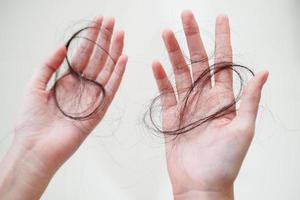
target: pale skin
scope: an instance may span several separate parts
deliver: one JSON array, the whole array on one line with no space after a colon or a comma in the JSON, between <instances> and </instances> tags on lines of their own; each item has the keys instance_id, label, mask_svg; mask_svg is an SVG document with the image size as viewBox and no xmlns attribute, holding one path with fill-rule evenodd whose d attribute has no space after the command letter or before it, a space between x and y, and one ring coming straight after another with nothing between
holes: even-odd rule
<instances>
[{"instance_id":1,"label":"pale skin","mask_svg":"<svg viewBox=\"0 0 300 200\"><path fill-rule=\"evenodd\" d=\"M127 61L127 57L122 55L124 36L123 31L114 31L114 19L99 17L94 20L95 29L88 31L86 37L98 43L107 50L116 62L112 62L105 53L96 51L89 42L80 44L72 64L76 70L81 72L86 76L102 84L107 92L104 107L93 118L83 121L75 121L63 116L54 103L53 91L47 89L47 84L55 72L61 65L66 55L66 48L63 46L57 49L42 65L36 72L25 90L24 105L15 129L15 136L12 146L0 165L0 199L26 200L39 199L53 176L59 168L79 147L86 138L102 119L120 85ZM233 192L234 182L237 176L254 134L256 117L262 88L268 77L268 72L264 71L257 74L250 80L243 93L239 110L198 127L175 140L167 140L166 145L167 164L175 200L186 199L190 200L233 199ZM153 70L159 90L164 94L161 99L163 110L163 126L165 130L171 130L177 127L179 119L175 117L178 109L182 104L186 90L203 70L209 66L207 62L194 63L191 68L186 64L173 32L167 29L163 34L163 37L174 71L178 96L175 96L174 89L170 83L162 66L158 61L153 63ZM195 104L190 109L202 114L215 109L232 100L233 96L232 85L232 70L221 72L215 76L215 84L211 81L206 84L199 98L199 104L206 102L204 110ZM198 26L191 11L183 11L182 19L190 54L192 60L202 60L207 57L203 44L200 37ZM232 57L228 17L222 15L218 17L216 25L216 62L232 62ZM61 83L70 91L65 95L72 94L72 89L79 82L69 79ZM196 120L191 117L188 121Z\"/></svg>"},{"instance_id":2,"label":"pale skin","mask_svg":"<svg viewBox=\"0 0 300 200\"><path fill-rule=\"evenodd\" d=\"M25 200L30 200L39 199L54 174L63 163L75 152L85 139L101 120L105 114L118 89L122 79L127 61L127 57L122 55L124 40L124 31L114 31L114 18L98 17L93 22L94 28L87 31L84 36L96 42L106 49L116 62L111 62L106 54L97 50L91 42L82 42L76 51L76 57L72 60L72 64L76 71L82 72L85 76L97 81L105 87L106 92L105 103L102 109L94 116L90 119L83 121L75 121L63 116L54 103L53 91L46 88L50 79L61 65L66 55L67 50L63 45L56 50L42 65L33 76L25 90L24 103L19 119L16 125L14 141L9 151L3 160L0 165L0 199ZM80 83L70 79L61 82L67 88L72 90L73 86ZM68 94L72 94L71 90Z\"/></svg>"},{"instance_id":3,"label":"pale skin","mask_svg":"<svg viewBox=\"0 0 300 200\"><path fill-rule=\"evenodd\" d=\"M237 176L244 158L254 135L256 119L262 88L268 78L268 71L263 71L256 74L248 83L243 92L239 110L204 124L174 139L171 137L166 137L166 153L168 170L172 185L175 200L197 200L201 199L210 200L229 200L234 198L233 192L234 182ZM173 32L169 30L164 31L162 36L172 65L176 83L176 88L173 88L167 76L163 67L159 61L152 62L153 71L159 90L162 93L161 100L163 120L163 130L173 130L178 128L178 117L175 117L179 107L183 105L183 100L187 90L195 79L210 65L206 61L207 55L200 37L199 28L195 19L191 11L184 11L182 14L182 22L191 59L195 61L200 60L204 62L197 62L191 65L191 70L185 61L181 50ZM197 120L197 114L201 115L207 113L223 106L232 101L233 95L232 70L224 70L214 76L215 83L212 85L212 80L203 85L203 90L196 104L191 104L187 110L194 110L193 116L188 116L186 120L190 122ZM222 62L232 62L232 51L230 39L230 30L228 17L224 15L219 15L216 20L215 49L215 63ZM195 91L190 96L200 94ZM173 92L177 89L177 93Z\"/></svg>"}]
</instances>

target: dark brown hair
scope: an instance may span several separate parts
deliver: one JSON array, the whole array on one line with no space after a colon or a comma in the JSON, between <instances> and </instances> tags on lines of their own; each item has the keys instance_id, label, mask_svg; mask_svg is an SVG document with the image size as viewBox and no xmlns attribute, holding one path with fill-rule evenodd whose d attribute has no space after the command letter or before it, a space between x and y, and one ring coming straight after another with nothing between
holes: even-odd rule
<instances>
[{"instance_id":1,"label":"dark brown hair","mask_svg":"<svg viewBox=\"0 0 300 200\"><path fill-rule=\"evenodd\" d=\"M235 106L240 99L242 94L243 89L245 80L241 70L250 73L251 76L254 76L254 72L249 68L245 66L229 62L220 62L212 65L201 73L194 81L190 87L186 89L186 94L183 100L182 106L178 109L178 113L179 123L178 127L172 130L163 130L161 120L158 121L154 119L156 116L161 114L161 108L157 109L158 102L163 95L167 95L168 92L163 93L153 99L150 104L149 108L144 115L143 121L147 128L157 133L160 133L166 135L180 135L188 132L204 124L205 123L233 112L236 112ZM194 121L188 123L184 122L184 118L188 114L187 106L194 100L195 96L200 96L203 90L203 86L216 74L226 70L231 70L238 76L239 87L236 95L231 102L223 106L213 113L206 116L203 112L204 116ZM198 61L191 61L190 64L205 62L209 59L203 59ZM191 93L195 91L196 90L196 95L192 97Z\"/></svg>"},{"instance_id":2,"label":"dark brown hair","mask_svg":"<svg viewBox=\"0 0 300 200\"><path fill-rule=\"evenodd\" d=\"M102 107L104 100L106 96L106 92L104 86L98 82L85 76L82 72L76 71L72 64L71 60L69 56L67 52L67 54L65 58L67 67L67 70L60 78L57 71L55 78L55 82L52 88L54 96L55 103L58 108L63 115L71 119L78 120L86 120L90 118L99 111ZM79 89L78 93L72 96L71 102L67 102L68 104L72 104L72 108L65 108L64 104L66 100L64 96L60 97L59 92L59 87L62 80L65 79L70 78L70 75L74 79L79 82ZM111 59L115 64L116 62L110 55L101 45L94 41L89 38L79 35L87 30L97 28L92 26L88 26L79 30L72 35L66 43L66 47L68 53L72 43L73 43L75 39L83 39L95 44L94 48L99 48L103 51L108 55L108 59ZM81 99L83 94L85 90L90 90L87 88L93 88L93 100L92 98L93 105L86 109L82 110L78 112L70 111L75 110L74 106L79 106L78 103L81 103Z\"/></svg>"}]
</instances>

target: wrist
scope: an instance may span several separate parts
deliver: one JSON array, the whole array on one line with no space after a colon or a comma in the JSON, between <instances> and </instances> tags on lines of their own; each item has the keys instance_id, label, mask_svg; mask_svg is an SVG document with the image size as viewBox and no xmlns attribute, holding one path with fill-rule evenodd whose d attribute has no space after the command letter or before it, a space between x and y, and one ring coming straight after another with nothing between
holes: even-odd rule
<instances>
[{"instance_id":1,"label":"wrist","mask_svg":"<svg viewBox=\"0 0 300 200\"><path fill-rule=\"evenodd\" d=\"M233 200L234 198L233 186L231 186L225 189L216 191L210 190L201 191L199 190L191 190L183 192L177 193L174 192L174 200Z\"/></svg>"},{"instance_id":2,"label":"wrist","mask_svg":"<svg viewBox=\"0 0 300 200\"><path fill-rule=\"evenodd\" d=\"M27 149L21 144L15 141L0 164L0 199L39 199L49 182L54 172L47 170L43 163L35 156L33 152Z\"/></svg>"}]
</instances>

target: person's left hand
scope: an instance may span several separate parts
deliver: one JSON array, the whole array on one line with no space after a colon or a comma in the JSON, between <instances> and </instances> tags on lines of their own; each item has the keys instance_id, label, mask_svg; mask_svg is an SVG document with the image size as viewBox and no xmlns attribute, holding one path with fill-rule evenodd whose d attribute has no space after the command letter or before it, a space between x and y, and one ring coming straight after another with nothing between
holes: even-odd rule
<instances>
[{"instance_id":1,"label":"person's left hand","mask_svg":"<svg viewBox=\"0 0 300 200\"><path fill-rule=\"evenodd\" d=\"M268 72L264 71L256 74L249 82L245 88L241 97L241 104L238 113L235 107L230 110L226 110L225 114L220 117L213 118L200 125L194 127L185 132L172 132L208 116L234 101L233 80L233 70L229 69L223 70L216 73L223 63L232 63L232 51L230 37L229 18L221 14L216 21L216 46L215 64L213 78L203 82L206 76L195 85L195 80L211 70L206 52L200 36L198 25L191 11L183 11L182 20L191 60L197 62L192 62L191 71L185 60L181 49L174 34L171 30L166 30L163 34L164 41L175 76L176 88L172 86L161 63L157 61L153 63L153 71L160 94L160 101L162 108L162 131L172 133L166 137L166 152L167 166L173 189L174 199L206 199L233 199L233 185L254 135L256 118L263 86L268 78ZM181 111L184 106L184 119ZM188 95L189 103L185 101Z\"/></svg>"}]
</instances>

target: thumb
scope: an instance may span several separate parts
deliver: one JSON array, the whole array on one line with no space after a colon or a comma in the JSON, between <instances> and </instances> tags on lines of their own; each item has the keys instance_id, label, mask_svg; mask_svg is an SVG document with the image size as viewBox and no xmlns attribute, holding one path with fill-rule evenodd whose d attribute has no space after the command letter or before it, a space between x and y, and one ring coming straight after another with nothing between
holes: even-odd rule
<instances>
[{"instance_id":1,"label":"thumb","mask_svg":"<svg viewBox=\"0 0 300 200\"><path fill-rule=\"evenodd\" d=\"M66 55L66 47L63 45L58 48L57 49L49 58L45 60L43 66L38 69L33 76L31 80L29 85L33 88L39 89L43 90L46 89L48 83L50 79L57 69L59 68L63 61Z\"/></svg>"},{"instance_id":2,"label":"thumb","mask_svg":"<svg viewBox=\"0 0 300 200\"><path fill-rule=\"evenodd\" d=\"M255 123L259 105L262 89L268 77L268 71L263 71L258 73L250 80L248 84L244 90L241 98L241 102L239 110L235 120L234 120L239 126L243 125L243 124L247 126L251 125L255 126Z\"/></svg>"}]
</instances>

